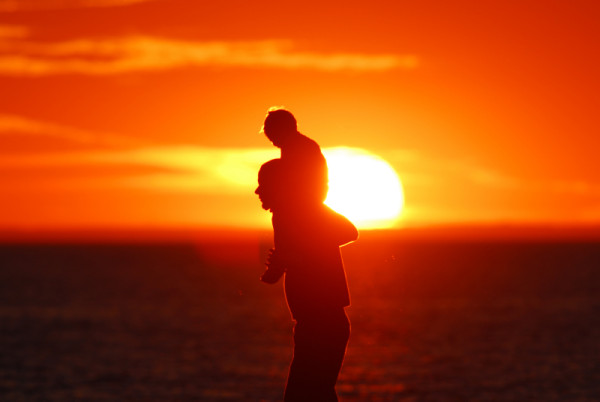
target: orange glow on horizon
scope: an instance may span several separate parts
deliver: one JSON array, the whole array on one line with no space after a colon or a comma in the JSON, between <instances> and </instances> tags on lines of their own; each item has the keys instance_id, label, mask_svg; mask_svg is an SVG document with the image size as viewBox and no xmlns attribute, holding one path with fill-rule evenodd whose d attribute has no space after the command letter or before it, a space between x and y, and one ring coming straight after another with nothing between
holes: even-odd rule
<instances>
[{"instance_id":1,"label":"orange glow on horizon","mask_svg":"<svg viewBox=\"0 0 600 402\"><path fill-rule=\"evenodd\" d=\"M384 161L385 179L378 183L372 170L364 183L353 182L354 187L383 186L375 201L358 200L375 190L347 196L335 187L338 162L331 158L332 190L329 202L361 227L399 227L444 224L527 224L600 225L600 174L597 158L600 140L595 119L600 82L596 77L600 58L593 50L600 39L597 22L600 6L592 2L558 2L547 8L529 2L435 2L434 6L413 2L381 1L377 7L361 2L331 3L308 0L300 6L259 1L233 3L135 0L79 1L0 1L0 138L0 230L115 227L267 228L271 223L253 195L259 165L280 154L259 131L268 107L282 104L296 116L299 131L316 141L326 153L341 146L365 152ZM356 165L339 161L348 170Z\"/></svg>"}]
</instances>

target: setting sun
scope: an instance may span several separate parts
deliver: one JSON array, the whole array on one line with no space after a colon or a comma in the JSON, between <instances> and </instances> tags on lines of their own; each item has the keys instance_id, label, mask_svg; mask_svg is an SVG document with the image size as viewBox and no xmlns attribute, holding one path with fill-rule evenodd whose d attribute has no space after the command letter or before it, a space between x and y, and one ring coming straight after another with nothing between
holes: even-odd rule
<instances>
[{"instance_id":1,"label":"setting sun","mask_svg":"<svg viewBox=\"0 0 600 402\"><path fill-rule=\"evenodd\" d=\"M329 192L325 203L333 209L344 215L361 228L380 228L392 226L400 216L404 202L403 189L399 178L394 169L382 158L359 148L339 147L341 148L324 149L324 154L327 160L329 171Z\"/></svg>"}]
</instances>

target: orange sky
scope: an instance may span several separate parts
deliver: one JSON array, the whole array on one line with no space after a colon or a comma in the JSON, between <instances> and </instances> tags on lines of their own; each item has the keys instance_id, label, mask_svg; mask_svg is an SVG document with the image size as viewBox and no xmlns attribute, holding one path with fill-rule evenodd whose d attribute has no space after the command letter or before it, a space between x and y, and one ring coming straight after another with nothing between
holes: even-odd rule
<instances>
[{"instance_id":1,"label":"orange sky","mask_svg":"<svg viewBox=\"0 0 600 402\"><path fill-rule=\"evenodd\" d=\"M253 194L256 170L262 161L278 153L259 132L267 107L284 104L297 116L300 131L317 140L325 148L339 146L362 148L387 160L402 178L407 205L399 225L447 223L600 223L600 132L598 124L600 5L597 1L456 1L284 2L244 1L212 2L161 0L0 0L0 133L2 140L0 167L0 229L210 226L265 227L270 221Z\"/></svg>"}]
</instances>

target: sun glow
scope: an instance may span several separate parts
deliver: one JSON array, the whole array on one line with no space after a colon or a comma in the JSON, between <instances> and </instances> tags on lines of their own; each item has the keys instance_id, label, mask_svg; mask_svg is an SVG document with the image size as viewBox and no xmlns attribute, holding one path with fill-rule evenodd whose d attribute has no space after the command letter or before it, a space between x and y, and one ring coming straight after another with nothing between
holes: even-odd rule
<instances>
[{"instance_id":1,"label":"sun glow","mask_svg":"<svg viewBox=\"0 0 600 402\"><path fill-rule=\"evenodd\" d=\"M345 216L360 228L382 228L394 226L400 216L404 203L404 195L400 180L394 169L382 158L359 148L340 147L340 148L323 149L329 168L329 192L325 203L333 209Z\"/></svg>"}]
</instances>

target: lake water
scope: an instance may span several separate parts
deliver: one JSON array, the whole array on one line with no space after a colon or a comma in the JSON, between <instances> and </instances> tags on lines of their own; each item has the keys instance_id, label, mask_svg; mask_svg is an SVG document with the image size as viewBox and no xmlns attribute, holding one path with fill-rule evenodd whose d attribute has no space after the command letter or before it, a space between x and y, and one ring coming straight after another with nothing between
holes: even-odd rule
<instances>
[{"instance_id":1,"label":"lake water","mask_svg":"<svg viewBox=\"0 0 600 402\"><path fill-rule=\"evenodd\" d=\"M86 400L91 401L275 401L280 400L292 351L292 323L284 301L281 284L270 286L257 281L262 271L260 261L269 245L266 241L241 244L144 244L0 245L0 401ZM353 305L347 310L353 327L345 363L337 384L341 401L600 401L600 244L559 242L442 242L368 238L343 249Z\"/></svg>"}]
</instances>

